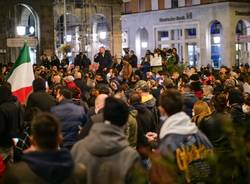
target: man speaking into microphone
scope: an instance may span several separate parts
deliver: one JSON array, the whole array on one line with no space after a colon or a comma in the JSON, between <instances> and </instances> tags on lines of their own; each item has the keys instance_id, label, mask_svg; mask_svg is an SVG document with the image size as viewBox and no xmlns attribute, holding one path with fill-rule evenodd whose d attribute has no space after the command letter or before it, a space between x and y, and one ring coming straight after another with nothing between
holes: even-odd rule
<instances>
[{"instance_id":1,"label":"man speaking into microphone","mask_svg":"<svg viewBox=\"0 0 250 184\"><path fill-rule=\"evenodd\" d=\"M94 62L98 63L99 64L98 71L98 72L103 73L107 73L110 68L112 64L112 57L109 51L104 48L105 47L100 47L99 52L100 53L97 53L94 57Z\"/></svg>"}]
</instances>

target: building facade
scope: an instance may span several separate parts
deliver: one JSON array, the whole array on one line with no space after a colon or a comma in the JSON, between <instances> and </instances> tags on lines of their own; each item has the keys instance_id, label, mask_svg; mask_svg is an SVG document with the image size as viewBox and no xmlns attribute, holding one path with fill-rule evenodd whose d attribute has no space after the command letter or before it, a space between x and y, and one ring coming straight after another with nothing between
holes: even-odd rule
<instances>
[{"instance_id":1,"label":"building facade","mask_svg":"<svg viewBox=\"0 0 250 184\"><path fill-rule=\"evenodd\" d=\"M99 48L102 46L111 51L111 54L120 57L122 53L121 40L121 20L122 0L66 0L68 1L60 0L56 0L54 6L54 14L55 36L55 46L57 54L61 55L60 51L60 47L65 44L70 45L72 49L70 53L73 57L80 52L85 52L91 59L97 53Z\"/></svg>"},{"instance_id":2,"label":"building facade","mask_svg":"<svg viewBox=\"0 0 250 184\"><path fill-rule=\"evenodd\" d=\"M210 64L216 67L223 65L232 66L242 63L249 63L250 59L249 55L250 49L250 3L248 0L242 1L182 0L132 0L127 1L123 4L122 29L123 40L122 44L123 48L129 48L135 51L139 57L143 57L147 49L153 50L156 48L168 48L173 47L177 48L181 60L189 65L193 65L198 66Z\"/></svg>"},{"instance_id":3,"label":"building facade","mask_svg":"<svg viewBox=\"0 0 250 184\"><path fill-rule=\"evenodd\" d=\"M30 52L32 61L35 62L38 56L43 52L54 52L54 38L53 5L53 1L49 0L38 1L24 0L9 0L8 2L4 1L0 1L0 7L2 7L0 13L0 20L1 24L0 29L0 63L16 62L15 61L19 53L19 50L22 46L25 40L26 40L31 47Z\"/></svg>"}]
</instances>

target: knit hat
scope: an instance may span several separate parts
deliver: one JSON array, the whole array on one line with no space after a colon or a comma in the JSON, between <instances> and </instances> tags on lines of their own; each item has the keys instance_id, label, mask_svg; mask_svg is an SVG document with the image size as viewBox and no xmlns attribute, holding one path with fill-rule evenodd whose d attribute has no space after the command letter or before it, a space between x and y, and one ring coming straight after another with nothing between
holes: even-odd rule
<instances>
[{"instance_id":1,"label":"knit hat","mask_svg":"<svg viewBox=\"0 0 250 184\"><path fill-rule=\"evenodd\" d=\"M138 89L145 91L148 91L149 89L149 87L146 81L142 80L139 80L136 84L134 89L136 89L134 90Z\"/></svg>"}]
</instances>

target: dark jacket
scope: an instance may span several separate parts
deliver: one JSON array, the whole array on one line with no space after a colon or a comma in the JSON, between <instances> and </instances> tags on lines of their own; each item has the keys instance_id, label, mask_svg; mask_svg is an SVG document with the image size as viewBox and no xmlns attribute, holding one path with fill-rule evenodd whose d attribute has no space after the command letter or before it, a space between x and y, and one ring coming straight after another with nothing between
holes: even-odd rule
<instances>
[{"instance_id":1,"label":"dark jacket","mask_svg":"<svg viewBox=\"0 0 250 184\"><path fill-rule=\"evenodd\" d=\"M94 112L90 112L93 110L90 110L88 118L86 123L82 128L79 134L78 139L78 140L83 139L88 135L94 123L103 123L104 121L103 114L103 110L100 110L96 115Z\"/></svg>"},{"instance_id":2,"label":"dark jacket","mask_svg":"<svg viewBox=\"0 0 250 184\"><path fill-rule=\"evenodd\" d=\"M8 98L1 102L0 103L0 147L7 148L12 146L12 138L17 138L22 129L23 123L23 110L22 112L21 106L17 100L17 98L13 96L9 96Z\"/></svg>"},{"instance_id":3,"label":"dark jacket","mask_svg":"<svg viewBox=\"0 0 250 184\"><path fill-rule=\"evenodd\" d=\"M103 55L99 53L95 56L94 61L99 64L99 66L98 71L102 72L104 68L107 68L107 71L112 65L112 59L111 55L109 51L105 51L104 56Z\"/></svg>"},{"instance_id":4,"label":"dark jacket","mask_svg":"<svg viewBox=\"0 0 250 184\"><path fill-rule=\"evenodd\" d=\"M184 104L183 111L187 113L187 116L188 114L191 118L192 116L192 110L195 103L198 99L195 95L194 93L185 93L183 94Z\"/></svg>"},{"instance_id":5,"label":"dark jacket","mask_svg":"<svg viewBox=\"0 0 250 184\"><path fill-rule=\"evenodd\" d=\"M133 68L137 68L138 60L136 55L134 54L130 56L129 64L130 63L132 67Z\"/></svg>"},{"instance_id":6,"label":"dark jacket","mask_svg":"<svg viewBox=\"0 0 250 184\"><path fill-rule=\"evenodd\" d=\"M40 152L34 152L28 153L23 155L23 161L18 163L8 170L4 177L3 182L5 184L53 184L82 184L86 183L86 169L84 165L78 165L74 164L70 154L68 151L62 150L63 151Z\"/></svg>"},{"instance_id":7,"label":"dark jacket","mask_svg":"<svg viewBox=\"0 0 250 184\"><path fill-rule=\"evenodd\" d=\"M149 95L142 97L142 99L141 104L146 107L149 111L151 111L154 117L154 120L155 126L158 130L159 126L159 117L157 108L156 99L152 96L154 95L149 94L151 95Z\"/></svg>"},{"instance_id":8,"label":"dark jacket","mask_svg":"<svg viewBox=\"0 0 250 184\"><path fill-rule=\"evenodd\" d=\"M232 104L229 110L229 112L231 115L234 123L236 127L237 128L242 127L242 126L244 122L246 117L243 111L242 110L242 105L237 103L233 103L235 104Z\"/></svg>"},{"instance_id":9,"label":"dark jacket","mask_svg":"<svg viewBox=\"0 0 250 184\"><path fill-rule=\"evenodd\" d=\"M137 145L138 149L140 147L148 146L148 144L146 136L145 136L147 132L156 132L155 121L153 113L144 106L139 104L135 104L134 103L133 108L137 110L137 117L136 117L138 129Z\"/></svg>"},{"instance_id":10,"label":"dark jacket","mask_svg":"<svg viewBox=\"0 0 250 184\"><path fill-rule=\"evenodd\" d=\"M30 108L36 107L40 109L41 111L50 112L51 107L56 105L56 101L55 98L50 95L44 91L37 91L39 92L34 92L29 95L27 102L27 109L32 109Z\"/></svg>"},{"instance_id":11,"label":"dark jacket","mask_svg":"<svg viewBox=\"0 0 250 184\"><path fill-rule=\"evenodd\" d=\"M230 115L226 113L220 113L214 112L212 115L205 118L201 121L199 125L199 129L205 134L213 145L215 150L216 151L223 152L227 152L231 151L231 148L229 138L226 132L226 128L233 128L232 121Z\"/></svg>"},{"instance_id":12,"label":"dark jacket","mask_svg":"<svg viewBox=\"0 0 250 184\"><path fill-rule=\"evenodd\" d=\"M127 178L129 174L130 169L139 161L139 156L136 151L130 148L122 129L114 125L110 125L103 123L95 123L92 128L88 136L84 139L76 143L73 147L71 151L72 155L74 159L75 163L80 163L84 164L88 168L87 172L87 176L88 184L123 184ZM139 183L135 180L129 183Z\"/></svg>"},{"instance_id":13,"label":"dark jacket","mask_svg":"<svg viewBox=\"0 0 250 184\"><path fill-rule=\"evenodd\" d=\"M68 100L64 99L59 105L52 107L51 112L57 117L58 117L61 122L61 130L63 134L63 147L69 147L73 145L76 141L80 126L83 126L86 122L86 115L82 106L75 105L72 100Z\"/></svg>"}]
</instances>

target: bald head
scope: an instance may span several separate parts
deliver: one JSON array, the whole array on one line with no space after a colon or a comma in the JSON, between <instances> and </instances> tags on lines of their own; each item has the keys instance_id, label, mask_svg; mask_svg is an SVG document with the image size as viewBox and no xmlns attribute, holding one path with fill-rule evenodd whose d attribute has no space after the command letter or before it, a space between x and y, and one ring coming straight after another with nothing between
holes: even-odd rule
<instances>
[{"instance_id":1,"label":"bald head","mask_svg":"<svg viewBox=\"0 0 250 184\"><path fill-rule=\"evenodd\" d=\"M76 79L81 79L82 78L82 74L79 72L75 72L74 77Z\"/></svg>"},{"instance_id":2,"label":"bald head","mask_svg":"<svg viewBox=\"0 0 250 184\"><path fill-rule=\"evenodd\" d=\"M104 108L106 98L109 96L105 94L101 94L97 96L95 100L95 112L98 113L98 111L102 109L103 108Z\"/></svg>"}]
</instances>

